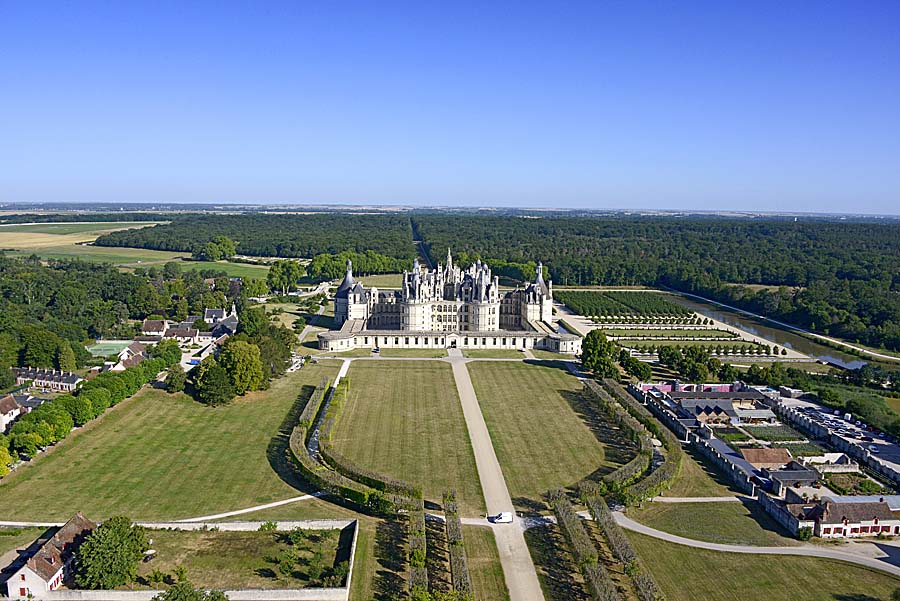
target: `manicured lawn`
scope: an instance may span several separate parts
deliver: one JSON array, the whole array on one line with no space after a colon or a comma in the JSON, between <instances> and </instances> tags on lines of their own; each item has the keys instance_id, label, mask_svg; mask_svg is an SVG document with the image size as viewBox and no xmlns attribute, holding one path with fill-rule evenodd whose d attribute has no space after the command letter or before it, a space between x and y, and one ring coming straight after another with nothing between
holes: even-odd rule
<instances>
[{"instance_id":1,"label":"manicured lawn","mask_svg":"<svg viewBox=\"0 0 900 601\"><path fill-rule=\"evenodd\" d=\"M182 394L172 395L147 387L33 462L0 481L0 504L7 519L64 520L80 509L91 519L100 520L118 513L140 520L177 519L224 512L293 497L308 491L282 463L287 438L278 434L284 423L292 427L288 415L297 404L298 395L308 395L323 377L334 377L337 368L333 361L305 367L274 382L269 390L249 394L224 407L208 408ZM285 480L304 488L301 492Z\"/></svg>"},{"instance_id":2,"label":"manicured lawn","mask_svg":"<svg viewBox=\"0 0 900 601\"><path fill-rule=\"evenodd\" d=\"M685 503L649 503L643 509L629 508L626 514L636 521L662 531L688 538L724 544L736 544L760 546L793 546L799 543L784 532L755 501L739 502Z\"/></svg>"},{"instance_id":3,"label":"manicured lawn","mask_svg":"<svg viewBox=\"0 0 900 601\"><path fill-rule=\"evenodd\" d=\"M670 489L664 492L664 496L673 497L703 497L732 496L736 494L741 494L739 490L733 486L729 480L690 447L685 447L681 470L680 474Z\"/></svg>"},{"instance_id":4,"label":"manicured lawn","mask_svg":"<svg viewBox=\"0 0 900 601\"><path fill-rule=\"evenodd\" d=\"M518 506L527 505L526 499L537 499L552 487L573 485L596 471L605 473L617 467L591 430L572 408L570 401L577 404L581 399L582 384L563 368L514 362L483 362L467 363L475 390L511 495Z\"/></svg>"},{"instance_id":5,"label":"manicured lawn","mask_svg":"<svg viewBox=\"0 0 900 601\"><path fill-rule=\"evenodd\" d=\"M481 358L485 359L496 358L504 359L508 358L519 359L525 359L526 357L524 353L518 350L504 349L498 349L494 350L486 349L470 349L462 351L465 357L478 359Z\"/></svg>"},{"instance_id":6,"label":"manicured lawn","mask_svg":"<svg viewBox=\"0 0 900 601\"><path fill-rule=\"evenodd\" d=\"M334 443L338 451L360 465L409 482L422 484L427 499L439 500L446 489L455 488L458 492L462 514L476 514L484 511L484 503L470 442L450 366L440 361L358 361L353 363L348 373L350 391L334 435Z\"/></svg>"},{"instance_id":7,"label":"manicured lawn","mask_svg":"<svg viewBox=\"0 0 900 601\"><path fill-rule=\"evenodd\" d=\"M402 274L397 273L395 274L379 274L355 277L356 280L361 281L366 288L370 288L374 287L379 288L390 288L399 289L402 285Z\"/></svg>"},{"instance_id":8,"label":"manicured lawn","mask_svg":"<svg viewBox=\"0 0 900 601\"><path fill-rule=\"evenodd\" d=\"M876 601L889 599L894 590L900 586L900 580L882 572L831 560L791 556L741 555L692 548L629 532L628 535L642 559L654 576L669 601Z\"/></svg>"},{"instance_id":9,"label":"manicured lawn","mask_svg":"<svg viewBox=\"0 0 900 601\"><path fill-rule=\"evenodd\" d=\"M502 601L510 599L505 581L494 535L490 528L474 526L463 526L463 535L470 577L475 595L476 601Z\"/></svg>"},{"instance_id":10,"label":"manicured lawn","mask_svg":"<svg viewBox=\"0 0 900 601\"><path fill-rule=\"evenodd\" d=\"M172 576L177 566L184 566L191 582L197 587L227 589L243 589L301 588L322 586L322 576L311 577L310 562L316 554L320 554L319 565L324 575L328 575L339 562L349 560L350 532L346 534L345 548L339 551L340 530L305 531L304 539L297 545L290 544L285 532L180 531L150 530L147 537L153 540L152 547L157 553L153 561L139 564L138 582L122 587L132 589L156 588L160 585L148 581L148 576L156 570ZM278 569L277 558L285 552L294 553L298 559L292 573L284 574Z\"/></svg>"},{"instance_id":11,"label":"manicured lawn","mask_svg":"<svg viewBox=\"0 0 900 601\"><path fill-rule=\"evenodd\" d=\"M440 349L381 349L378 355L385 357L401 357L424 358L440 358L447 357L447 350L438 348Z\"/></svg>"}]
</instances>

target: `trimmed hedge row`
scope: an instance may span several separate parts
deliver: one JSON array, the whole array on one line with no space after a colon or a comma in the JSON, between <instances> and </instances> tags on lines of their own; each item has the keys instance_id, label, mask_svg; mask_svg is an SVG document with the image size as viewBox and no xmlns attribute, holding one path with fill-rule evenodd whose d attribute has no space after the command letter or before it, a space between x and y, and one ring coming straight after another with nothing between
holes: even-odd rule
<instances>
[{"instance_id":1,"label":"trimmed hedge row","mask_svg":"<svg viewBox=\"0 0 900 601\"><path fill-rule=\"evenodd\" d=\"M392 513L409 506L409 499L386 494L349 479L320 463L310 454L306 445L309 434L310 419L302 419L303 414L310 414L314 416L320 407L328 387L327 379L323 381L308 400L298 425L293 429L289 439L289 454L293 464L304 478L319 489L340 497L358 506L382 513Z\"/></svg>"},{"instance_id":2,"label":"trimmed hedge row","mask_svg":"<svg viewBox=\"0 0 900 601\"><path fill-rule=\"evenodd\" d=\"M445 516L445 523L449 547L450 565L453 590L465 596L472 596L472 588L465 551L463 538L462 525L459 514L455 491L451 490L444 494L443 501Z\"/></svg>"},{"instance_id":3,"label":"trimmed hedge row","mask_svg":"<svg viewBox=\"0 0 900 601\"><path fill-rule=\"evenodd\" d=\"M632 483L649 469L653 451L653 447L646 427L624 409L601 387L594 381L586 380L585 385L595 398L606 415L627 434L629 438L639 446L638 452L633 459L619 468L601 478L602 483L610 490L616 491Z\"/></svg>"},{"instance_id":4,"label":"trimmed hedge row","mask_svg":"<svg viewBox=\"0 0 900 601\"><path fill-rule=\"evenodd\" d=\"M616 585L606 570L599 562L599 552L587 532L581 520L561 489L556 489L549 492L550 504L556 517L557 523L560 527L574 554L579 569L584 577L591 596L595 601L620 601L621 597L618 592Z\"/></svg>"},{"instance_id":5,"label":"trimmed hedge row","mask_svg":"<svg viewBox=\"0 0 900 601\"><path fill-rule=\"evenodd\" d=\"M643 424L663 445L667 452L663 463L646 477L629 486L618 493L619 499L626 504L632 504L657 495L670 487L672 482L680 472L683 455L681 443L675 435L652 415L644 406L628 393L614 380L607 378L602 380L602 386L608 392L635 418Z\"/></svg>"},{"instance_id":6,"label":"trimmed hedge row","mask_svg":"<svg viewBox=\"0 0 900 601\"><path fill-rule=\"evenodd\" d=\"M410 510L408 515L409 555L410 570L409 575L409 592L414 593L428 593L428 574L426 565L427 551L426 526L423 500L419 499L417 507Z\"/></svg>"},{"instance_id":7,"label":"trimmed hedge row","mask_svg":"<svg viewBox=\"0 0 900 601\"><path fill-rule=\"evenodd\" d=\"M622 528L617 524L605 500L600 494L599 488L588 483L582 483L579 487L580 497L604 535L615 557L624 564L626 573L630 576L635 585L636 590L641 601L661 601L665 598L658 585L641 561Z\"/></svg>"}]
</instances>

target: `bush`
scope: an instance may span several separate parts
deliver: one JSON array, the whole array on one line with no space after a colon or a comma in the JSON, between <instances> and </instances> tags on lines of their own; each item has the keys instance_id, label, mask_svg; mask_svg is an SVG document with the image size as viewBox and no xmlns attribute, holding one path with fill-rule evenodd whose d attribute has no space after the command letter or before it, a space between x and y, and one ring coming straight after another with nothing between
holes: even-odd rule
<instances>
[{"instance_id":1,"label":"bush","mask_svg":"<svg viewBox=\"0 0 900 601\"><path fill-rule=\"evenodd\" d=\"M412 594L420 590L427 592L428 588L428 574L426 566L427 547L424 505L420 502L417 507L410 511L408 515L409 545L409 562L410 566L409 589Z\"/></svg>"},{"instance_id":2,"label":"bush","mask_svg":"<svg viewBox=\"0 0 900 601\"><path fill-rule=\"evenodd\" d=\"M451 490L445 493L443 500L445 515L445 524L449 546L450 566L453 590L464 595L472 595L472 589L463 540L462 524L459 515L455 491Z\"/></svg>"}]
</instances>

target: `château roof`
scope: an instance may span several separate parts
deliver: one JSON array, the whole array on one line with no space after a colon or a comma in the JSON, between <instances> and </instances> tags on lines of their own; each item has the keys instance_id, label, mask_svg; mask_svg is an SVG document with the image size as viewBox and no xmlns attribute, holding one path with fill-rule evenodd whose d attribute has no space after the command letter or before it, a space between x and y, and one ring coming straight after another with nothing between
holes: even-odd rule
<instances>
[{"instance_id":1,"label":"ch\u00e2teau roof","mask_svg":"<svg viewBox=\"0 0 900 601\"><path fill-rule=\"evenodd\" d=\"M344 277L335 294L335 298L347 298L351 290L356 283L353 277L352 270L352 261L348 259L347 264L347 269Z\"/></svg>"}]
</instances>

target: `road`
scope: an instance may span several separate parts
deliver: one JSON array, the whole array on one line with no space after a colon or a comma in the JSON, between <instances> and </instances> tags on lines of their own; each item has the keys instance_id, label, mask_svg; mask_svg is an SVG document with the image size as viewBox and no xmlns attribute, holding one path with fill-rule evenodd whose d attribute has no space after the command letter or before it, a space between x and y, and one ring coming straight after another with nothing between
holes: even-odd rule
<instances>
[{"instance_id":1,"label":"road","mask_svg":"<svg viewBox=\"0 0 900 601\"><path fill-rule=\"evenodd\" d=\"M900 566L887 562L898 560L896 547L892 545L873 543L872 546L876 547L878 556L858 554L810 545L787 547L772 547L718 544L681 537L648 527L632 520L620 512L614 512L615 521L625 529L669 542L686 546L722 552L765 555L785 555L802 556L843 561L887 572L895 576L900 576ZM885 553L884 547L889 548L893 553ZM861 549L872 550L869 546L864 547L860 545Z\"/></svg>"},{"instance_id":2,"label":"road","mask_svg":"<svg viewBox=\"0 0 900 601\"><path fill-rule=\"evenodd\" d=\"M466 360L458 349L449 349L449 357L465 419L487 508L489 515L504 512L514 512L514 507L466 366ZM509 590L511 601L535 601L544 599L537 576L524 536L524 531L517 516L512 524L497 525L493 528L506 583Z\"/></svg>"}]
</instances>

